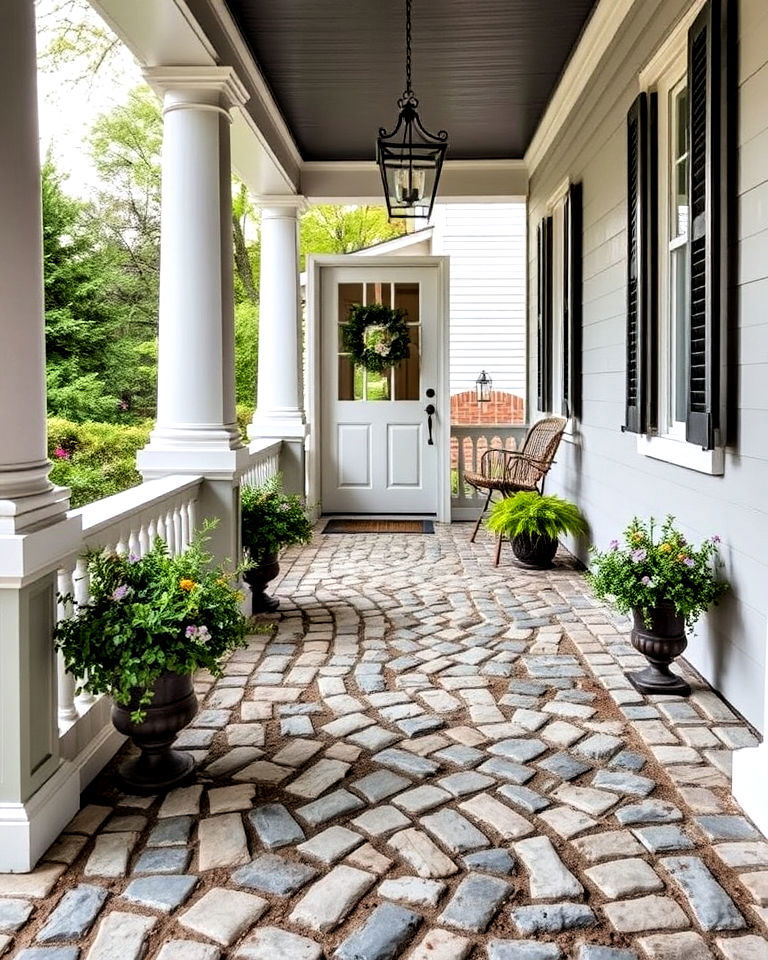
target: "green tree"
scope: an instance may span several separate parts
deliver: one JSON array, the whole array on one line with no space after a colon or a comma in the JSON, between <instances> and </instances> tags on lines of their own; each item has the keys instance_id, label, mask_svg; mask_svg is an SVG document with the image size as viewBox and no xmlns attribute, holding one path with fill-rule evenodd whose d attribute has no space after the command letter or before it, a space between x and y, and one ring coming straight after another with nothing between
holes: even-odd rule
<instances>
[{"instance_id":1,"label":"green tree","mask_svg":"<svg viewBox=\"0 0 768 960\"><path fill-rule=\"evenodd\" d=\"M67 196L62 187L62 180L49 157L42 167L43 244L48 396L48 403L51 413L80 420L86 418L114 420L119 408L119 398L101 375L115 340L115 322L107 302L105 281L86 221L86 205Z\"/></svg>"},{"instance_id":2,"label":"green tree","mask_svg":"<svg viewBox=\"0 0 768 960\"><path fill-rule=\"evenodd\" d=\"M301 218L300 237L301 265L303 270L307 254L318 253L348 254L377 243L402 235L405 231L404 221L389 222L385 207L365 205L361 206L342 205L317 205L310 208Z\"/></svg>"}]
</instances>

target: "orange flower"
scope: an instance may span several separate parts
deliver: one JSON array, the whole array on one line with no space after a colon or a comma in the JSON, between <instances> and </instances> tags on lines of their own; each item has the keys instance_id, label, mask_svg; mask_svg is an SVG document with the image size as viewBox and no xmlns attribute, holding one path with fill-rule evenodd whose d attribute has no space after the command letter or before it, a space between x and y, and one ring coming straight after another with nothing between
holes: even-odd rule
<instances>
[{"instance_id":1,"label":"orange flower","mask_svg":"<svg viewBox=\"0 0 768 960\"><path fill-rule=\"evenodd\" d=\"M192 591L196 585L194 581L190 579L181 579L179 583L180 589L187 591Z\"/></svg>"},{"instance_id":2,"label":"orange flower","mask_svg":"<svg viewBox=\"0 0 768 960\"><path fill-rule=\"evenodd\" d=\"M679 553L677 557L678 561L683 562L685 562L688 558L686 554L684 553Z\"/></svg>"}]
</instances>

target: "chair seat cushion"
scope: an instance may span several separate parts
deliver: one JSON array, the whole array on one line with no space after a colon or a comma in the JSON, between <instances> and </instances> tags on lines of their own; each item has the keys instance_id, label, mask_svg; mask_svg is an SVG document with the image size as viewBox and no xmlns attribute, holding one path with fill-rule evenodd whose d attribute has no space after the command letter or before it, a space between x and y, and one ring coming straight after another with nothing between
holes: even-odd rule
<instances>
[{"instance_id":1,"label":"chair seat cushion","mask_svg":"<svg viewBox=\"0 0 768 960\"><path fill-rule=\"evenodd\" d=\"M530 490L537 489L533 486L525 486L518 483L514 484L501 478L491 478L475 473L465 473L464 478L465 482L477 488L482 488L488 490L495 490L503 492L513 492L523 490Z\"/></svg>"}]
</instances>

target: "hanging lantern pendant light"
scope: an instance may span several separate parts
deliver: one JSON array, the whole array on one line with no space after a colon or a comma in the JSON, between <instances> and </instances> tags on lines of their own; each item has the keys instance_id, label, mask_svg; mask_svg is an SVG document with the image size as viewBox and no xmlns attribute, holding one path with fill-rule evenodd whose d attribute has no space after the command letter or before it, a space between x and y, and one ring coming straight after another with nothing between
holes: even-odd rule
<instances>
[{"instance_id":1,"label":"hanging lantern pendant light","mask_svg":"<svg viewBox=\"0 0 768 960\"><path fill-rule=\"evenodd\" d=\"M430 218L442 167L448 145L448 134L444 129L433 135L422 125L418 112L418 101L412 89L411 76L411 0L406 0L406 87L398 102L399 114L395 127L388 133L382 126L377 141L377 162L380 169L388 211L390 218Z\"/></svg>"}]
</instances>

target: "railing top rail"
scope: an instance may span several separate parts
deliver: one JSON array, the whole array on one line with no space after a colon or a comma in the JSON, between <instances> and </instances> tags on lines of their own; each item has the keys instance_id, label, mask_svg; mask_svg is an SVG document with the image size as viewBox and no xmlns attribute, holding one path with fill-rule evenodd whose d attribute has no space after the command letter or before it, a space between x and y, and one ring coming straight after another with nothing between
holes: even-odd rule
<instances>
[{"instance_id":1,"label":"railing top rail","mask_svg":"<svg viewBox=\"0 0 768 960\"><path fill-rule=\"evenodd\" d=\"M253 439L248 446L248 451L251 459L262 457L267 457L275 453L279 453L282 445L282 439Z\"/></svg>"},{"instance_id":2,"label":"railing top rail","mask_svg":"<svg viewBox=\"0 0 768 960\"><path fill-rule=\"evenodd\" d=\"M451 433L456 434L463 432L476 432L481 434L501 431L526 433L530 426L526 424L451 424Z\"/></svg>"},{"instance_id":3,"label":"railing top rail","mask_svg":"<svg viewBox=\"0 0 768 960\"><path fill-rule=\"evenodd\" d=\"M68 515L81 517L83 526L83 540L87 539L110 526L121 522L140 512L144 512L174 496L197 489L203 480L199 476L173 475L153 480L147 481L139 485L71 511Z\"/></svg>"}]
</instances>

